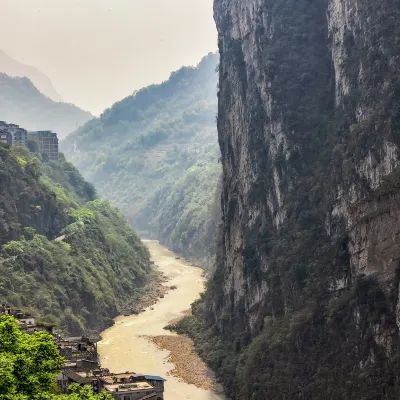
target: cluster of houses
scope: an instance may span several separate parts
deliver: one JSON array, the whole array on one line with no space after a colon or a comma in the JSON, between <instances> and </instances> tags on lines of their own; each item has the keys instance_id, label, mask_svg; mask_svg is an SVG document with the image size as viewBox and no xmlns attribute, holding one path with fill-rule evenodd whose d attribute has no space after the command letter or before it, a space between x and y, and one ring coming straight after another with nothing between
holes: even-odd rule
<instances>
[{"instance_id":1,"label":"cluster of houses","mask_svg":"<svg viewBox=\"0 0 400 400\"><path fill-rule=\"evenodd\" d=\"M56 335L55 338L61 355L67 360L64 365L61 372L58 377L57 381L58 385L63 393L68 393L68 387L74 383L81 385L90 385L95 393L108 392L116 400L164 400L164 384L165 380L162 377L131 372L117 373L112 373L107 369L101 368L98 359L97 346L95 341L85 337L66 338Z\"/></svg>"},{"instance_id":2,"label":"cluster of houses","mask_svg":"<svg viewBox=\"0 0 400 400\"><path fill-rule=\"evenodd\" d=\"M10 146L19 146L28 147L28 141L32 141L36 145L39 152L46 154L50 161L59 161L59 141L56 133L49 131L33 131L29 132L15 124L9 124L3 121L0 121L0 141Z\"/></svg>"},{"instance_id":3,"label":"cluster of houses","mask_svg":"<svg viewBox=\"0 0 400 400\"><path fill-rule=\"evenodd\" d=\"M32 333L42 331L46 331L53 334L54 325L51 324L37 323L35 317L28 313L26 313L21 310L16 309L12 309L9 305L3 304L0 307L0 316L5 315L10 315L17 319L20 329L28 333Z\"/></svg>"},{"instance_id":4,"label":"cluster of houses","mask_svg":"<svg viewBox=\"0 0 400 400\"><path fill-rule=\"evenodd\" d=\"M87 385L91 386L94 393L108 392L116 400L164 400L164 385L165 379L159 376L149 375L131 372L116 373L112 373L107 369L101 368L97 348L97 344L95 340L85 337L65 337L53 332L54 325L38 324L32 315L25 313L20 310L14 310L9 306L4 304L0 306L0 315L12 315L17 319L21 329L29 333L45 330L53 335L60 353L66 360L60 373L57 378L57 383L62 393L67 393L71 384Z\"/></svg>"}]
</instances>

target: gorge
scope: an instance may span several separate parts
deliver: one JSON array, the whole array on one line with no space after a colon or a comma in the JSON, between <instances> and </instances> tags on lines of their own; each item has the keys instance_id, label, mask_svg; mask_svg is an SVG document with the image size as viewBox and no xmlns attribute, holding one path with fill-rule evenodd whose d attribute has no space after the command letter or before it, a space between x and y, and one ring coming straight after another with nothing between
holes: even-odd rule
<instances>
[{"instance_id":1,"label":"gorge","mask_svg":"<svg viewBox=\"0 0 400 400\"><path fill-rule=\"evenodd\" d=\"M98 332L107 326L99 346L103 364L113 370L143 368L162 375L169 373L173 365L165 360L166 353L149 342L156 335L176 336L162 328L192 304L192 311L176 323L176 333L190 335L199 354L223 384L226 396L234 400L382 400L397 400L400 387L400 205L400 0L214 0L214 16L218 32L219 57L211 52L194 67L184 67L171 74L167 81L134 92L64 138L62 150L88 180L95 184L100 194L122 210L130 224L146 238L157 239L177 254L173 254L153 240L142 242L119 211L96 195L96 191L63 156L56 166L19 148L0 145L0 296L18 306L42 311L63 330L75 334ZM139 303L151 280L159 277L150 260L150 254L176 286L163 300L138 315L114 317L131 312L122 306L127 302ZM195 390L171 376L170 398L220 399L213 391ZM202 271L180 259L182 255L204 266L206 279L204 294ZM69 238L64 244L53 241L59 234Z\"/></svg>"},{"instance_id":2,"label":"gorge","mask_svg":"<svg viewBox=\"0 0 400 400\"><path fill-rule=\"evenodd\" d=\"M135 228L145 237L157 239L175 251L198 261L204 266L210 266L215 252L215 221L220 220L220 214L217 188L221 172L215 120L217 109L217 74L218 56L210 52L195 67L183 67L171 74L168 80L158 85L151 85L118 102L71 134L61 144L61 148L87 179L96 185L98 192L121 209Z\"/></svg>"}]
</instances>

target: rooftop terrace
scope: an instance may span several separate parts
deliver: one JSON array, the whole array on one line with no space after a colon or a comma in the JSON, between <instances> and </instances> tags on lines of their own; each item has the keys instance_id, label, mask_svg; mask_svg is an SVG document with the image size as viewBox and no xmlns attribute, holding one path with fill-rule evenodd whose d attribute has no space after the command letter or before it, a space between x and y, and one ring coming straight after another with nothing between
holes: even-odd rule
<instances>
[{"instance_id":1,"label":"rooftop terrace","mask_svg":"<svg viewBox=\"0 0 400 400\"><path fill-rule=\"evenodd\" d=\"M153 386L148 383L144 381L140 381L142 382L129 383L125 384L117 384L105 385L105 389L111 393L116 392L125 392L144 391L142 390L150 391L154 390Z\"/></svg>"}]
</instances>

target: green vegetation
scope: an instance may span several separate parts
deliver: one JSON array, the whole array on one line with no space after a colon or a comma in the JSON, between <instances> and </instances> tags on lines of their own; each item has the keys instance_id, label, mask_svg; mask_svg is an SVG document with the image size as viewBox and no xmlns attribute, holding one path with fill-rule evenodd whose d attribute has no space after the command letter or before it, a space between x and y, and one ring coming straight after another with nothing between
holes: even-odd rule
<instances>
[{"instance_id":1,"label":"green vegetation","mask_svg":"<svg viewBox=\"0 0 400 400\"><path fill-rule=\"evenodd\" d=\"M215 204L217 186L220 174L218 159L219 154L215 124L217 75L215 71L218 61L216 54L210 54L202 60L196 68L186 67L174 72L166 82L145 88L117 103L103 113L102 117L94 119L68 137L62 144L64 151L86 178L95 184L101 194L118 206L133 224L144 236L156 238L177 251L191 257L207 259L214 253L213 240L218 211Z\"/></svg>"},{"instance_id":2,"label":"green vegetation","mask_svg":"<svg viewBox=\"0 0 400 400\"><path fill-rule=\"evenodd\" d=\"M386 164L396 165L382 145L387 141L392 146L400 143L399 105L400 101L398 52L400 11L390 0L377 2L370 0L360 3L354 21L344 20L323 2L303 0L266 0L252 10L254 18L250 21L227 9L232 3L216 0L215 6L221 56L218 128L224 169L223 206L223 222L217 254L217 268L202 299L193 305L193 315L184 319L177 329L192 335L200 353L221 378L229 398L245 400L292 399L398 399L400 384L395 372L399 366L398 299L399 272L398 265L380 261L398 245L386 246L386 239L397 230L385 225L383 215L398 207L398 170L375 192L361 172L362 161L370 156L371 176L386 178L381 162L386 155ZM359 277L363 273L377 272L377 277ZM347 26L342 39L338 33L342 24ZM239 23L257 25L238 28ZM392 272L379 278L381 270ZM246 32L249 36L239 37L238 32ZM251 210L251 218L246 218L246 210ZM334 78L341 78L343 87Z\"/></svg>"},{"instance_id":3,"label":"green vegetation","mask_svg":"<svg viewBox=\"0 0 400 400\"><path fill-rule=\"evenodd\" d=\"M112 400L111 396L106 394L94 395L90 387L81 387L77 385L71 385L71 395L58 395L55 380L60 370L64 360L59 353L53 337L46 332L39 332L32 334L22 333L15 318L3 315L0 319L0 400Z\"/></svg>"},{"instance_id":4,"label":"green vegetation","mask_svg":"<svg viewBox=\"0 0 400 400\"><path fill-rule=\"evenodd\" d=\"M20 237L24 227L32 227L39 233L52 239L60 235L61 230L68 224L70 208L76 208L84 203L96 199L95 191L92 185L84 181L75 168L62 157L59 165L51 163L47 164L42 163L25 149L17 147L8 149L1 145L0 150L0 246L9 241Z\"/></svg>"},{"instance_id":5,"label":"green vegetation","mask_svg":"<svg viewBox=\"0 0 400 400\"><path fill-rule=\"evenodd\" d=\"M359 278L353 286L332 296L321 297L315 301L309 299L306 307L302 306L285 315L265 315L262 330L252 338L250 333L246 331L243 319L240 315L228 312L218 315L218 324L210 325L211 314L209 292L192 305L193 315L184 317L178 324L176 330L182 334L187 334L194 339L196 351L223 380L229 398L262 400L267 399L294 399L298 398L319 399L326 397L334 399L352 399L357 392L357 399L396 399L399 386L395 371L399 368L400 350L397 345L392 346L389 337L380 336L390 350L390 356L386 355L383 349L378 347L374 339L375 331L380 324L388 329L394 328L394 316L388 299L375 278ZM356 359L362 359L362 372L360 372ZM375 358L371 360L371 351Z\"/></svg>"},{"instance_id":6,"label":"green vegetation","mask_svg":"<svg viewBox=\"0 0 400 400\"><path fill-rule=\"evenodd\" d=\"M0 111L1 119L7 122L15 123L29 130L51 130L57 133L61 139L92 118L91 114L71 104L56 102L47 97L38 90L27 77L19 78L20 77L13 78L3 73L0 73Z\"/></svg>"},{"instance_id":7,"label":"green vegetation","mask_svg":"<svg viewBox=\"0 0 400 400\"><path fill-rule=\"evenodd\" d=\"M74 334L99 330L111 324L113 317L124 311L131 300L139 300L143 288L152 276L148 252L121 213L106 201L97 199L93 186L84 181L75 168L62 157L59 164L42 162L23 148L9 148L0 146L0 271L0 297L1 301L37 314L45 322L53 323L64 332Z\"/></svg>"}]
</instances>

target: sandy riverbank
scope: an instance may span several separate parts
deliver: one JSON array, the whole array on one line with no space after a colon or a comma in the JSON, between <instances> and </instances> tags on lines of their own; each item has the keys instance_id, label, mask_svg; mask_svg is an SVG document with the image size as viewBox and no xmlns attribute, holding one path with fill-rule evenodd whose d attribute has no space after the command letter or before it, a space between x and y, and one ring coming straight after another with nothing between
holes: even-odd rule
<instances>
[{"instance_id":1,"label":"sandy riverbank","mask_svg":"<svg viewBox=\"0 0 400 400\"><path fill-rule=\"evenodd\" d=\"M214 391L218 389L213 375L195 351L193 341L189 338L181 335L173 336L166 335L164 336L147 336L146 338L154 343L159 349L170 351L167 361L174 364L174 368L169 372L174 376L189 384L192 384L201 389Z\"/></svg>"}]
</instances>

